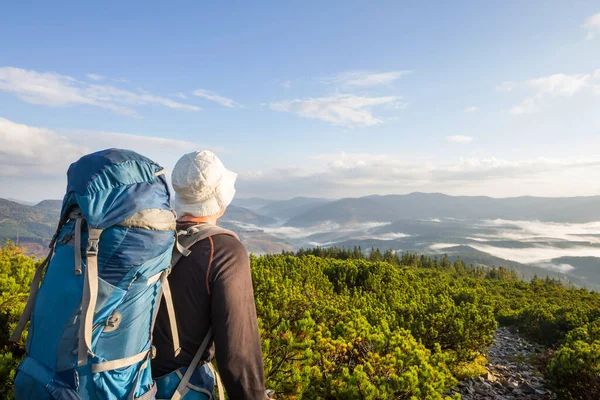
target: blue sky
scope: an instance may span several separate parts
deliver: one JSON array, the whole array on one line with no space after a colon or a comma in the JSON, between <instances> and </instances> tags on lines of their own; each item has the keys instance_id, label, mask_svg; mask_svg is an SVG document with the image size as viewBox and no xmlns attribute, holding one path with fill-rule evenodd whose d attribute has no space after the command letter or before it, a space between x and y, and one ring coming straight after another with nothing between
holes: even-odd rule
<instances>
[{"instance_id":1,"label":"blue sky","mask_svg":"<svg viewBox=\"0 0 600 400\"><path fill-rule=\"evenodd\" d=\"M203 148L214 149L228 167L239 173L238 195L284 198L300 195L334 197L419 191L503 197L523 195L560 196L600 194L600 4L596 1L482 1L432 2L405 1L357 2L234 2L207 4L192 1L171 3L133 2L103 2L101 6L76 2L14 2L4 6L0 35L0 156L0 196L34 200L61 197L67 165L87 152L107 147L130 147L171 168L182 153Z\"/></svg>"}]
</instances>

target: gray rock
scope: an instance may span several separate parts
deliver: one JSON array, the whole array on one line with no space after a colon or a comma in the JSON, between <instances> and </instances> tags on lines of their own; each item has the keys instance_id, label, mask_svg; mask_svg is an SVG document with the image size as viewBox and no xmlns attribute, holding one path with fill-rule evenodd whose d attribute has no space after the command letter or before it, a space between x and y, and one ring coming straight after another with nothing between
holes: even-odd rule
<instances>
[{"instance_id":1,"label":"gray rock","mask_svg":"<svg viewBox=\"0 0 600 400\"><path fill-rule=\"evenodd\" d=\"M556 399L555 395L545 388L545 381L529 362L533 354L540 354L544 349L518 336L518 331L505 328L500 328L494 336L495 342L487 352L488 362L486 375L461 382L449 394L460 393L463 400L513 400Z\"/></svg>"}]
</instances>

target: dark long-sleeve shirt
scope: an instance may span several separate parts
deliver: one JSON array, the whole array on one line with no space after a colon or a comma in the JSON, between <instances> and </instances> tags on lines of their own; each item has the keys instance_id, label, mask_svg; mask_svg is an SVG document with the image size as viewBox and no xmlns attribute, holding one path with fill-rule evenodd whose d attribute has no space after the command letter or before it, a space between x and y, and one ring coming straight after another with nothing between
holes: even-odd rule
<instances>
[{"instance_id":1,"label":"dark long-sleeve shirt","mask_svg":"<svg viewBox=\"0 0 600 400\"><path fill-rule=\"evenodd\" d=\"M264 369L248 255L244 247L236 238L226 235L217 235L201 241L191 247L191 256L182 257L173 269L169 278L180 338L181 353L176 357L174 356L169 318L163 301L157 317L154 333L154 344L157 350L156 358L152 362L153 376L160 377L180 368L188 367L212 323L214 343L204 354L203 360L210 360L215 354L218 367L227 393L230 399L265 399ZM194 224L178 225L178 229L185 229Z\"/></svg>"}]
</instances>

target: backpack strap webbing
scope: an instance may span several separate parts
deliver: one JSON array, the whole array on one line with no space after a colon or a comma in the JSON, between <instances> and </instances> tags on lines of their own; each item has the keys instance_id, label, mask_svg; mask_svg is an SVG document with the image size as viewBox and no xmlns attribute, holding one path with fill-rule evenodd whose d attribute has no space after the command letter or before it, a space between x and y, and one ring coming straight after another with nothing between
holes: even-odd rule
<instances>
[{"instance_id":1,"label":"backpack strap webbing","mask_svg":"<svg viewBox=\"0 0 600 400\"><path fill-rule=\"evenodd\" d=\"M191 253L190 248L195 244L209 237L222 234L231 236L239 240L239 237L232 231L210 224L199 224L182 231L178 231L177 236L177 243L173 250L172 259L172 266L175 266L182 257L187 257Z\"/></svg>"},{"instance_id":2,"label":"backpack strap webbing","mask_svg":"<svg viewBox=\"0 0 600 400\"><path fill-rule=\"evenodd\" d=\"M181 400L187 393L190 389L189 384L190 379L193 373L200 364L201 359L212 337L212 327L211 327L197 351L193 359L188 367L172 397L171 400ZM211 368L217 381L219 389L219 396L220 400L224 400L224 392L218 374Z\"/></svg>"},{"instance_id":3,"label":"backpack strap webbing","mask_svg":"<svg viewBox=\"0 0 600 400\"><path fill-rule=\"evenodd\" d=\"M162 291L161 293L164 299L166 304L169 321L173 343L174 356L178 356L181 350L180 345L179 334L178 330L176 317L170 286L168 280L168 276L170 272L170 269L163 272L160 280L161 282Z\"/></svg>"},{"instance_id":4,"label":"backpack strap webbing","mask_svg":"<svg viewBox=\"0 0 600 400\"><path fill-rule=\"evenodd\" d=\"M207 363L208 368L210 369L214 376L217 384L218 389L219 397L220 400L224 400L224 390L222 382L219 373L214 368L211 362Z\"/></svg>"},{"instance_id":5,"label":"backpack strap webbing","mask_svg":"<svg viewBox=\"0 0 600 400\"><path fill-rule=\"evenodd\" d=\"M84 282L84 287L81 305L81 314L79 330L78 366L83 366L88 364L88 353L91 354L92 342L93 319L98 295L98 245L102 229L88 227L88 245L86 251L86 268Z\"/></svg>"}]
</instances>

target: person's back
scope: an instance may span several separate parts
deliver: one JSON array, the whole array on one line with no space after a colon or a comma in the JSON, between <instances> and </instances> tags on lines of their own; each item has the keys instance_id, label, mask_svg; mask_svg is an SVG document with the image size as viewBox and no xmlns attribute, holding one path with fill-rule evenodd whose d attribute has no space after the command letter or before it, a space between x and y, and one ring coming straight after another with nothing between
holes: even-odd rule
<instances>
[{"instance_id":1,"label":"person's back","mask_svg":"<svg viewBox=\"0 0 600 400\"><path fill-rule=\"evenodd\" d=\"M231 399L265 399L264 372L248 255L244 247L234 234L216 228L216 222L233 198L235 175L224 168L216 156L209 152L196 152L184 156L177 164L173 172L173 185L176 191L175 208L179 215L178 230L184 233L189 229L204 230L207 237L188 247L192 254L180 258L169 277L181 348L177 356L173 351L173 341L169 316L164 303L160 308L154 332L154 345L157 351L152 364L152 370L158 384L157 398L172 398L174 372L177 376L175 382L181 379L211 328L215 346L208 346L201 359L203 363L215 356L227 393ZM195 372L189 386L207 390L212 393L214 382L209 366L205 364Z\"/></svg>"}]
</instances>

